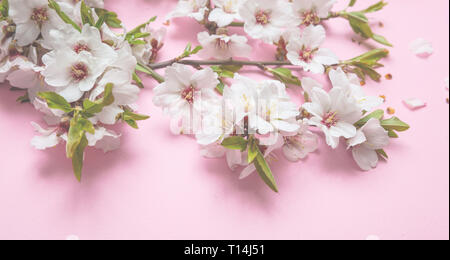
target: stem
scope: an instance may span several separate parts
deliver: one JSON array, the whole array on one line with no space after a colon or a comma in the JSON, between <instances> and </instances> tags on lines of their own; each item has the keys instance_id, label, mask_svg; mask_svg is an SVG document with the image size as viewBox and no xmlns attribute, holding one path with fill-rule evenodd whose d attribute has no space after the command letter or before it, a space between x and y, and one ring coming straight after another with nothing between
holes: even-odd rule
<instances>
[{"instance_id":1,"label":"stem","mask_svg":"<svg viewBox=\"0 0 450 260\"><path fill-rule=\"evenodd\" d=\"M233 22L228 26L233 27L243 27L244 26L244 22Z\"/></svg>"},{"instance_id":2,"label":"stem","mask_svg":"<svg viewBox=\"0 0 450 260\"><path fill-rule=\"evenodd\" d=\"M247 61L231 60L233 59L227 60L183 60L174 59L166 61L160 63L150 64L147 67L153 70L161 69L172 65L176 63L193 66L199 66L206 65L204 66L222 65L251 66L255 66L263 69L267 66L294 66L288 61Z\"/></svg>"}]
</instances>

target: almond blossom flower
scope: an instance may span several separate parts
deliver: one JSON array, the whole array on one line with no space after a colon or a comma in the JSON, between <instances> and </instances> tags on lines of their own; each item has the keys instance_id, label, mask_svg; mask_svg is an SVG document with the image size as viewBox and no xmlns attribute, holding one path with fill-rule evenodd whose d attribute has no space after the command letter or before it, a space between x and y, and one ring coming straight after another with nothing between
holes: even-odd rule
<instances>
[{"instance_id":1,"label":"almond blossom flower","mask_svg":"<svg viewBox=\"0 0 450 260\"><path fill-rule=\"evenodd\" d=\"M321 25L317 26L310 25L304 30L300 38L290 39L287 48L288 53L287 58L292 64L303 67L304 71L310 71L317 74L322 74L326 71L324 65L331 65L339 63L339 59L331 50L324 48L320 48L326 37L325 30Z\"/></svg>"},{"instance_id":2,"label":"almond blossom flower","mask_svg":"<svg viewBox=\"0 0 450 260\"><path fill-rule=\"evenodd\" d=\"M329 73L329 77L334 87L338 87L345 91L348 97L353 98L361 109L365 111L370 111L379 106L383 104L384 100L382 98L373 96L368 96L364 93L363 89L360 84L359 78L354 74L346 74L341 67L336 70L331 70Z\"/></svg>"},{"instance_id":3,"label":"almond blossom flower","mask_svg":"<svg viewBox=\"0 0 450 260\"><path fill-rule=\"evenodd\" d=\"M256 39L261 39L267 43L271 44L274 42L278 41L283 32L286 27L295 26L292 15L290 12L290 6L288 2L283 0L248 0L243 3L239 10L239 13L245 23L244 28L246 33L247 33L252 37Z\"/></svg>"},{"instance_id":4,"label":"almond blossom flower","mask_svg":"<svg viewBox=\"0 0 450 260\"><path fill-rule=\"evenodd\" d=\"M61 29L64 23L54 10L49 8L47 0L15 0L10 2L9 14L16 25L15 40L16 38L18 46L25 46L33 43L41 34L44 39L49 38L49 34L52 29ZM60 8L64 8L63 4Z\"/></svg>"},{"instance_id":5,"label":"almond blossom flower","mask_svg":"<svg viewBox=\"0 0 450 260\"><path fill-rule=\"evenodd\" d=\"M100 32L97 28L89 25L90 24L85 24L82 28L82 32L80 33L71 26L67 25L63 30L52 30L50 33L52 43L51 44L52 49L69 51L70 50L78 54L85 52L90 53L94 57L104 60L104 63L109 64L114 61L118 57L112 47L104 43L103 43Z\"/></svg>"},{"instance_id":6,"label":"almond blossom flower","mask_svg":"<svg viewBox=\"0 0 450 260\"><path fill-rule=\"evenodd\" d=\"M195 19L200 22L204 20L206 11L208 10L207 4L209 0L180 0L175 10L174 10L167 16L167 20L170 20L171 18L184 17L191 17Z\"/></svg>"},{"instance_id":7,"label":"almond blossom flower","mask_svg":"<svg viewBox=\"0 0 450 260\"><path fill-rule=\"evenodd\" d=\"M299 114L297 107L291 100L286 91L285 85L278 81L268 80L259 82L236 74L234 84L230 87L225 87L223 96L225 100L230 101L233 105L236 115L236 124L242 124L246 118L248 122L249 131L264 135L279 131L294 132L298 130L298 126L295 122L295 119Z\"/></svg>"},{"instance_id":8,"label":"almond blossom flower","mask_svg":"<svg viewBox=\"0 0 450 260\"><path fill-rule=\"evenodd\" d=\"M202 32L198 34L198 40L203 47L203 49L200 54L204 55L208 58L225 59L236 57L246 57L251 54L252 48L251 46L247 44L247 38L243 36L235 35L227 36L229 35L211 35L207 32Z\"/></svg>"},{"instance_id":9,"label":"almond blossom flower","mask_svg":"<svg viewBox=\"0 0 450 260\"><path fill-rule=\"evenodd\" d=\"M209 21L216 22L219 27L224 27L229 25L236 19L240 19L238 12L243 0L213 0L214 5L215 7L211 12L209 15Z\"/></svg>"},{"instance_id":10,"label":"almond blossom flower","mask_svg":"<svg viewBox=\"0 0 450 260\"><path fill-rule=\"evenodd\" d=\"M387 131L380 125L380 121L378 119L372 118L362 127L358 130L356 136L348 140L348 144L352 149L353 158L361 169L365 171L368 171L377 166L379 160L377 150L380 150L389 145L390 140Z\"/></svg>"},{"instance_id":11,"label":"almond blossom flower","mask_svg":"<svg viewBox=\"0 0 450 260\"><path fill-rule=\"evenodd\" d=\"M353 125L362 117L362 110L355 104L354 100L347 98L345 91L340 88L333 88L328 94L325 90L318 88L312 89L311 102L303 104L303 108L312 115L312 117L309 122L312 125L319 127L324 133L326 137L327 144L334 149L338 147L340 137L351 138L356 135L356 127Z\"/></svg>"},{"instance_id":12,"label":"almond blossom flower","mask_svg":"<svg viewBox=\"0 0 450 260\"><path fill-rule=\"evenodd\" d=\"M219 84L218 75L210 68L206 68L193 73L189 66L179 64L175 64L166 69L165 81L159 85L154 89L154 93L153 102L156 106L160 107L174 119L183 123L191 123L191 112L197 113L201 111L201 101L217 97L215 90L216 86Z\"/></svg>"},{"instance_id":13,"label":"almond blossom flower","mask_svg":"<svg viewBox=\"0 0 450 260\"><path fill-rule=\"evenodd\" d=\"M95 58L89 53L83 51L78 54L74 52L62 51L51 52L45 55L42 60L46 67L42 74L45 78L45 82L51 86L63 89L67 89L67 93L60 93L67 101L72 102L76 101L81 98L83 92L91 90L98 78L105 70L108 64L103 59Z\"/></svg>"},{"instance_id":14,"label":"almond blossom flower","mask_svg":"<svg viewBox=\"0 0 450 260\"><path fill-rule=\"evenodd\" d=\"M284 138L283 153L288 161L296 162L302 159L306 158L307 155L317 150L318 148L318 136L310 131L309 130L309 124L307 118L299 122L300 127L298 131L295 135L289 136L285 136Z\"/></svg>"},{"instance_id":15,"label":"almond blossom flower","mask_svg":"<svg viewBox=\"0 0 450 260\"><path fill-rule=\"evenodd\" d=\"M321 18L327 18L332 8L336 1L337 0L293 0L292 7L293 5L294 13L297 22L301 24L306 26L313 25L317 25L321 22Z\"/></svg>"}]
</instances>

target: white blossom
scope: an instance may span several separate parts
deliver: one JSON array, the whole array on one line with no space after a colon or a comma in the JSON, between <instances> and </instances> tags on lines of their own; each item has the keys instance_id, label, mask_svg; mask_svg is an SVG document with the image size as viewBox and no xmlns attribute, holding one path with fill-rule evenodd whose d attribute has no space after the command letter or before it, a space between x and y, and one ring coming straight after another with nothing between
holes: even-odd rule
<instances>
[{"instance_id":1,"label":"white blossom","mask_svg":"<svg viewBox=\"0 0 450 260\"><path fill-rule=\"evenodd\" d=\"M325 90L318 88L312 89L311 102L303 104L303 108L312 115L312 117L309 122L312 125L319 127L324 133L326 137L327 144L334 149L338 147L340 137L351 138L356 135L356 127L353 125L362 117L362 112L352 99L348 98L344 90L340 88L333 88L328 94Z\"/></svg>"},{"instance_id":2,"label":"white blossom","mask_svg":"<svg viewBox=\"0 0 450 260\"><path fill-rule=\"evenodd\" d=\"M175 10L174 10L167 16L167 20L170 20L171 18L184 17L191 17L195 19L200 22L204 20L206 11L207 11L207 4L208 0L180 0Z\"/></svg>"},{"instance_id":3,"label":"white blossom","mask_svg":"<svg viewBox=\"0 0 450 260\"><path fill-rule=\"evenodd\" d=\"M30 44L37 40L40 34L45 39L49 38L49 34L52 29L61 29L64 23L54 10L49 8L47 0L15 0L13 1L9 1L10 8L9 9L9 14L16 25L15 38L19 46L25 46ZM60 7L64 9L64 5Z\"/></svg>"},{"instance_id":4,"label":"white blossom","mask_svg":"<svg viewBox=\"0 0 450 260\"><path fill-rule=\"evenodd\" d=\"M295 16L297 23L308 26L312 24L313 25L318 25L322 18L327 18L332 8L336 1L337 0L293 0L292 4Z\"/></svg>"},{"instance_id":5,"label":"white blossom","mask_svg":"<svg viewBox=\"0 0 450 260\"><path fill-rule=\"evenodd\" d=\"M345 91L348 97L353 98L358 106L364 111L370 111L379 106L383 104L384 100L382 98L373 96L367 96L364 91L360 84L359 78L354 74L346 74L340 67L336 70L330 70L329 75L330 79L334 87L338 87Z\"/></svg>"},{"instance_id":6,"label":"white blossom","mask_svg":"<svg viewBox=\"0 0 450 260\"><path fill-rule=\"evenodd\" d=\"M287 58L292 64L303 67L304 71L310 71L313 73L321 74L325 72L325 68L324 65L331 65L339 63L339 59L331 50L324 48L320 48L326 37L325 30L321 25L317 26L310 25L304 30L300 38L290 39L287 48L288 53Z\"/></svg>"},{"instance_id":7,"label":"white blossom","mask_svg":"<svg viewBox=\"0 0 450 260\"><path fill-rule=\"evenodd\" d=\"M259 39L271 44L274 42L278 41L285 28L295 26L291 12L290 6L288 2L283 0L246 0L239 9L239 13L245 23L244 28L246 33L248 33L252 38Z\"/></svg>"},{"instance_id":8,"label":"white blossom","mask_svg":"<svg viewBox=\"0 0 450 260\"><path fill-rule=\"evenodd\" d=\"M193 73L191 68L188 66L179 64L175 64L166 69L165 82L157 86L154 90L153 102L156 106L160 107L173 118L184 123L192 123L191 111L195 114L201 111L201 101L216 97L215 88L219 83L217 74L210 68L203 69Z\"/></svg>"},{"instance_id":9,"label":"white blossom","mask_svg":"<svg viewBox=\"0 0 450 260\"><path fill-rule=\"evenodd\" d=\"M225 87L224 92L224 99L232 103L235 110L236 119L235 124L242 124L244 119L248 118L249 131L264 135L279 131L294 132L298 130L298 126L295 122L295 118L299 115L298 107L291 100L286 91L285 85L278 81L269 80L258 82L240 75L236 75L234 84L230 87Z\"/></svg>"},{"instance_id":10,"label":"white blossom","mask_svg":"<svg viewBox=\"0 0 450 260\"><path fill-rule=\"evenodd\" d=\"M309 130L309 124L307 119L299 121L300 128L296 134L291 136L285 136L284 138L283 153L288 161L296 162L302 159L306 158L307 155L317 150L318 148L318 136Z\"/></svg>"},{"instance_id":11,"label":"white blossom","mask_svg":"<svg viewBox=\"0 0 450 260\"><path fill-rule=\"evenodd\" d=\"M209 15L209 21L216 22L219 27L224 27L230 25L234 20L239 19L240 19L239 13L238 12L241 5L244 1L245 0L213 0L214 5L215 7L211 12Z\"/></svg>"},{"instance_id":12,"label":"white blossom","mask_svg":"<svg viewBox=\"0 0 450 260\"><path fill-rule=\"evenodd\" d=\"M348 140L348 144L352 149L353 158L361 169L367 171L377 166L379 160L377 150L381 150L389 144L389 138L388 133L380 124L379 119L371 118L365 125L359 129L354 137Z\"/></svg>"},{"instance_id":13,"label":"white blossom","mask_svg":"<svg viewBox=\"0 0 450 260\"><path fill-rule=\"evenodd\" d=\"M198 40L203 47L201 54L209 58L223 59L227 59L235 57L247 57L251 54L252 48L251 46L247 44L247 38L243 36L235 35L227 36L229 35L210 35L206 32L202 32L198 34Z\"/></svg>"}]
</instances>

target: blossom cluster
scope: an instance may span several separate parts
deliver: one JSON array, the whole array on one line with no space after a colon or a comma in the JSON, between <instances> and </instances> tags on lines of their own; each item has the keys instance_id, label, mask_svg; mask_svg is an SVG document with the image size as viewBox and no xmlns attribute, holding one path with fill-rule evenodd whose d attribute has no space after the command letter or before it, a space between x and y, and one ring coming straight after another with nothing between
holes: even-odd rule
<instances>
[{"instance_id":1,"label":"blossom cluster","mask_svg":"<svg viewBox=\"0 0 450 260\"><path fill-rule=\"evenodd\" d=\"M117 34L112 30L123 26L115 13L105 10L103 0L74 1L70 0L3 0L1 4L0 39L0 83L6 82L14 88L26 92L19 100L23 102L29 102L42 113L46 126L31 122L37 134L31 141L32 146L40 150L53 147L62 142L66 143L67 156L72 159L75 175L80 181L85 148L89 146L101 149L105 152L117 149L120 144L120 134L113 131L110 127L122 120L137 129L136 121L149 118L135 113L140 88L135 82L138 78L135 72L138 61L147 63L156 57L157 52L162 46L163 34L148 30L148 22L133 32Z\"/></svg>"},{"instance_id":2,"label":"blossom cluster","mask_svg":"<svg viewBox=\"0 0 450 260\"><path fill-rule=\"evenodd\" d=\"M190 67L193 63L175 64L167 68L164 81L155 88L153 103L172 117L171 129L174 134L193 134L201 147L201 154L209 158L225 158L231 170L241 169L240 178L245 178L256 171L272 190L277 191L276 180L268 165L279 149L289 161L297 162L318 149L321 135L332 149L336 149L343 139L358 166L366 171L376 167L380 158L388 158L384 149L389 145L391 137L398 137L397 133L409 129L408 125L396 117L385 119L383 110L375 110L385 101L380 97L368 96L361 86L367 76L378 82L381 76L374 70L380 66L379 61L390 53L385 49L376 49L350 60L342 61L331 50L321 47L326 39L326 30L321 24L323 20L338 16L331 11L336 0L211 0L180 0L175 10L169 14L168 19L187 16L195 19L205 26L206 31L198 33L198 40L204 49L198 54L217 61L223 61L223 65L204 68L195 63L196 72ZM327 75L332 84L332 89L327 89L314 79L309 77L298 78L287 68L271 68L260 62L232 62L237 58L245 58L250 56L252 48L247 42L247 36L277 46L276 58L280 63L300 68L307 72ZM241 74L242 64L257 66L272 74L277 80L256 81ZM300 86L304 93L304 103L298 106L289 95L286 89L292 85ZM242 26L246 35L229 34L229 26ZM370 13L386 5L382 2L373 7L369 7Z\"/></svg>"}]
</instances>

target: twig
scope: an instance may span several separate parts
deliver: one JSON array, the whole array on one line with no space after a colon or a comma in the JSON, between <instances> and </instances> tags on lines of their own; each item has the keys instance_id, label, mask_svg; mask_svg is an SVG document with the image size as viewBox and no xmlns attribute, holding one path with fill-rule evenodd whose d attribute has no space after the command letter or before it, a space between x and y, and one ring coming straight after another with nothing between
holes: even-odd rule
<instances>
[{"instance_id":1,"label":"twig","mask_svg":"<svg viewBox=\"0 0 450 260\"><path fill-rule=\"evenodd\" d=\"M232 65L241 66L255 66L260 68L264 70L265 66L294 66L288 61L252 61L228 60L185 60L174 59L158 63L150 64L149 63L148 67L154 70L161 69L172 65L176 63L193 66L200 66L205 65L203 66L223 65L228 66Z\"/></svg>"}]
</instances>

